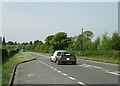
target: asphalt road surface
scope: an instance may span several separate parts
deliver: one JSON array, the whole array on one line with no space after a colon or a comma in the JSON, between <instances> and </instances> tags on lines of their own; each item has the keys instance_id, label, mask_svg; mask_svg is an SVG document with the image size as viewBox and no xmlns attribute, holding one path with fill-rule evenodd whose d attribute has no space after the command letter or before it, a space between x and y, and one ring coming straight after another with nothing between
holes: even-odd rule
<instances>
[{"instance_id":1,"label":"asphalt road surface","mask_svg":"<svg viewBox=\"0 0 120 86\"><path fill-rule=\"evenodd\" d=\"M102 63L103 62L99 62L84 60L77 60L77 64L75 65L68 64L66 65L58 65L55 63L50 61L49 59L49 55L42 54L38 53L28 52L24 52L27 54L37 58L37 60L21 64L17 67L16 73L15 75L14 84L65 84L71 84L83 86L91 86L95 85L106 86L118 86L119 81L120 71L118 69L118 65Z\"/></svg>"}]
</instances>

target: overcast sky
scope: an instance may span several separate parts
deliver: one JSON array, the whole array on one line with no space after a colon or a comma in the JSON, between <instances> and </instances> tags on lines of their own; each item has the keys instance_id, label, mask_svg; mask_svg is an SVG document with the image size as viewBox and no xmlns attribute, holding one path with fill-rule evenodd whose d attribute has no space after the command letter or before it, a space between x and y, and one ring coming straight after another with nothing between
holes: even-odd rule
<instances>
[{"instance_id":1,"label":"overcast sky","mask_svg":"<svg viewBox=\"0 0 120 86\"><path fill-rule=\"evenodd\" d=\"M2 35L6 37L6 40L10 40L20 42L28 41L27 42L36 40L37 39L44 41L45 38L50 35L59 32L65 32L69 35L67 36L77 36L81 32L81 28L83 28L85 32L85 30L89 30L93 32L94 34L94 38L98 37L96 36L100 36L105 32L109 32L107 33L111 34L114 32L118 31L118 3L116 2L4 2L2 5Z\"/></svg>"}]
</instances>

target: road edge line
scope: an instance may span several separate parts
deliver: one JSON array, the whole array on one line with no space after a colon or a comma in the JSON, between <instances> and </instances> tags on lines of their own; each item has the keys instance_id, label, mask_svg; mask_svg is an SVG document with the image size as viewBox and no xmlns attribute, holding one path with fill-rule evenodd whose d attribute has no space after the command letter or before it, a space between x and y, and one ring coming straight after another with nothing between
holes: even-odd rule
<instances>
[{"instance_id":1,"label":"road edge line","mask_svg":"<svg viewBox=\"0 0 120 86\"><path fill-rule=\"evenodd\" d=\"M82 61L80 60L86 61L98 63L102 64L115 66L119 66L120 64L116 64L107 62L98 61L94 60L90 60L82 58L77 58L77 60L78 60Z\"/></svg>"}]
</instances>

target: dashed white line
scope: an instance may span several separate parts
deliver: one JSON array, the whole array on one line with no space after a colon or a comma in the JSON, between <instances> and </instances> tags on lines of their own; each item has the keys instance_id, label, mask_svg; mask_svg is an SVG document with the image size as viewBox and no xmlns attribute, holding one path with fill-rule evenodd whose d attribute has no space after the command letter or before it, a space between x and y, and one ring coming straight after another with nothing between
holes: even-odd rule
<instances>
[{"instance_id":1,"label":"dashed white line","mask_svg":"<svg viewBox=\"0 0 120 86\"><path fill-rule=\"evenodd\" d=\"M120 71L116 71L116 73L120 73Z\"/></svg>"},{"instance_id":2,"label":"dashed white line","mask_svg":"<svg viewBox=\"0 0 120 86\"><path fill-rule=\"evenodd\" d=\"M83 82L78 82L78 84L86 85L83 83Z\"/></svg>"},{"instance_id":3,"label":"dashed white line","mask_svg":"<svg viewBox=\"0 0 120 86\"><path fill-rule=\"evenodd\" d=\"M58 70L55 68L54 68L51 66L41 61L40 62L42 63L54 70L56 71L56 69L58 73L59 73L63 73L62 74L63 75L69 78L70 79L75 81L76 79L67 75L68 74L64 73L61 72L63 71ZM83 82L77 82L78 84L85 85Z\"/></svg>"},{"instance_id":4,"label":"dashed white line","mask_svg":"<svg viewBox=\"0 0 120 86\"><path fill-rule=\"evenodd\" d=\"M49 67L52 68L53 70L53 67Z\"/></svg>"},{"instance_id":5,"label":"dashed white line","mask_svg":"<svg viewBox=\"0 0 120 86\"><path fill-rule=\"evenodd\" d=\"M45 64L47 63L42 63Z\"/></svg>"},{"instance_id":6,"label":"dashed white line","mask_svg":"<svg viewBox=\"0 0 120 86\"><path fill-rule=\"evenodd\" d=\"M120 74L120 71L113 72L111 69L105 69L101 67L92 65L84 64L80 65L77 66L79 66L88 68L95 69L93 68L101 69L101 70L106 72L107 73L115 75L120 76L119 72Z\"/></svg>"},{"instance_id":7,"label":"dashed white line","mask_svg":"<svg viewBox=\"0 0 120 86\"><path fill-rule=\"evenodd\" d=\"M47 66L49 64L44 64Z\"/></svg>"},{"instance_id":8,"label":"dashed white line","mask_svg":"<svg viewBox=\"0 0 120 86\"><path fill-rule=\"evenodd\" d=\"M67 76L67 74L66 73L62 73L62 75Z\"/></svg>"},{"instance_id":9,"label":"dashed white line","mask_svg":"<svg viewBox=\"0 0 120 86\"><path fill-rule=\"evenodd\" d=\"M48 67L51 67L49 64Z\"/></svg>"},{"instance_id":10,"label":"dashed white line","mask_svg":"<svg viewBox=\"0 0 120 86\"><path fill-rule=\"evenodd\" d=\"M68 77L69 79L74 80L76 79L72 77Z\"/></svg>"},{"instance_id":11,"label":"dashed white line","mask_svg":"<svg viewBox=\"0 0 120 86\"><path fill-rule=\"evenodd\" d=\"M63 73L62 72L58 70L59 73Z\"/></svg>"},{"instance_id":12,"label":"dashed white line","mask_svg":"<svg viewBox=\"0 0 120 86\"><path fill-rule=\"evenodd\" d=\"M92 66L92 67L100 69L104 69L102 67L96 66Z\"/></svg>"},{"instance_id":13,"label":"dashed white line","mask_svg":"<svg viewBox=\"0 0 120 86\"><path fill-rule=\"evenodd\" d=\"M54 68L54 70L58 70L56 69Z\"/></svg>"},{"instance_id":14,"label":"dashed white line","mask_svg":"<svg viewBox=\"0 0 120 86\"><path fill-rule=\"evenodd\" d=\"M107 72L105 73L113 74L119 76L120 76L120 74L118 74L114 72L105 71Z\"/></svg>"}]
</instances>

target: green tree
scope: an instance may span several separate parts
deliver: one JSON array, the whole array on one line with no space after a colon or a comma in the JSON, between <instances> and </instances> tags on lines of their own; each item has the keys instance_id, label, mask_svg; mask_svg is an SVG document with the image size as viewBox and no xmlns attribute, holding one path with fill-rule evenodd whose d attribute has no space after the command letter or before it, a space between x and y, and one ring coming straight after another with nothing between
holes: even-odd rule
<instances>
[{"instance_id":1,"label":"green tree","mask_svg":"<svg viewBox=\"0 0 120 86\"><path fill-rule=\"evenodd\" d=\"M83 34L83 39L82 37L83 43L83 49L86 50L91 50L92 46L92 42L91 41L93 37L93 32L89 31L84 31Z\"/></svg>"},{"instance_id":2,"label":"green tree","mask_svg":"<svg viewBox=\"0 0 120 86\"><path fill-rule=\"evenodd\" d=\"M109 37L107 32L105 32L102 36L102 41L101 39L100 48L102 50L111 50L112 49L111 45L111 41L110 37Z\"/></svg>"},{"instance_id":3,"label":"green tree","mask_svg":"<svg viewBox=\"0 0 120 86\"><path fill-rule=\"evenodd\" d=\"M37 44L43 44L42 41L36 40L34 42L35 46Z\"/></svg>"},{"instance_id":4,"label":"green tree","mask_svg":"<svg viewBox=\"0 0 120 86\"><path fill-rule=\"evenodd\" d=\"M16 42L13 44L17 45L19 43Z\"/></svg>"},{"instance_id":5,"label":"green tree","mask_svg":"<svg viewBox=\"0 0 120 86\"><path fill-rule=\"evenodd\" d=\"M31 40L29 43L31 46L33 44Z\"/></svg>"},{"instance_id":6,"label":"green tree","mask_svg":"<svg viewBox=\"0 0 120 86\"><path fill-rule=\"evenodd\" d=\"M45 44L50 45L51 45L50 41L51 41L54 36L55 35L49 35L49 36L45 38Z\"/></svg>"},{"instance_id":7,"label":"green tree","mask_svg":"<svg viewBox=\"0 0 120 86\"><path fill-rule=\"evenodd\" d=\"M15 44L11 41L7 41L9 42L6 44L10 45L14 45Z\"/></svg>"},{"instance_id":8,"label":"green tree","mask_svg":"<svg viewBox=\"0 0 120 86\"><path fill-rule=\"evenodd\" d=\"M36 40L35 40L33 45L31 45L33 50L38 52L39 50L40 52L40 46L43 45L42 41Z\"/></svg>"},{"instance_id":9,"label":"green tree","mask_svg":"<svg viewBox=\"0 0 120 86\"><path fill-rule=\"evenodd\" d=\"M58 32L58 33L54 35L50 42L50 43L52 46L54 50L59 50L62 49L60 50L67 48L70 43L71 39L67 37L67 33L63 32Z\"/></svg>"},{"instance_id":10,"label":"green tree","mask_svg":"<svg viewBox=\"0 0 120 86\"><path fill-rule=\"evenodd\" d=\"M2 47L2 37L0 37L0 50ZM0 53L1 53L1 52L0 51Z\"/></svg>"},{"instance_id":11,"label":"green tree","mask_svg":"<svg viewBox=\"0 0 120 86\"><path fill-rule=\"evenodd\" d=\"M92 48L90 49L94 50L98 50L99 49L100 39L98 36L92 44Z\"/></svg>"},{"instance_id":12,"label":"green tree","mask_svg":"<svg viewBox=\"0 0 120 86\"><path fill-rule=\"evenodd\" d=\"M78 34L76 41L74 43L74 47L76 51L82 50L83 48L83 44L82 46L83 41L82 38L83 40L82 35L81 33L79 36Z\"/></svg>"},{"instance_id":13,"label":"green tree","mask_svg":"<svg viewBox=\"0 0 120 86\"><path fill-rule=\"evenodd\" d=\"M85 31L84 33L83 31L83 35L86 39L87 37L90 41L93 37L93 32L89 31Z\"/></svg>"},{"instance_id":14,"label":"green tree","mask_svg":"<svg viewBox=\"0 0 120 86\"><path fill-rule=\"evenodd\" d=\"M3 37L2 45L6 45L5 37Z\"/></svg>"},{"instance_id":15,"label":"green tree","mask_svg":"<svg viewBox=\"0 0 120 86\"><path fill-rule=\"evenodd\" d=\"M112 49L116 50L120 50L120 37L118 33L116 31L114 34L113 32L111 39L111 43Z\"/></svg>"}]
</instances>

